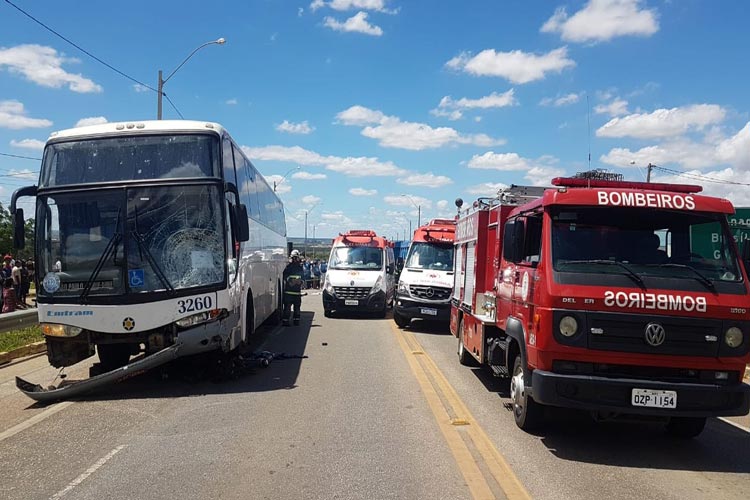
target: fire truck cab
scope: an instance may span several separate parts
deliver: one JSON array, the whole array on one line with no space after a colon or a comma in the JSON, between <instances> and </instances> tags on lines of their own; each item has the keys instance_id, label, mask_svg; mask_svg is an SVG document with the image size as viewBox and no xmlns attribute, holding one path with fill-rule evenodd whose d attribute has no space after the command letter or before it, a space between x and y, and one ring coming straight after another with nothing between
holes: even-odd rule
<instances>
[{"instance_id":1,"label":"fire truck cab","mask_svg":"<svg viewBox=\"0 0 750 500\"><path fill-rule=\"evenodd\" d=\"M370 230L351 230L334 238L323 288L322 297L325 317L329 317L336 311L375 312L385 318L388 306L393 305L395 284L395 260L392 242L382 237L377 236L375 232Z\"/></svg>"},{"instance_id":2,"label":"fire truck cab","mask_svg":"<svg viewBox=\"0 0 750 500\"><path fill-rule=\"evenodd\" d=\"M415 230L398 284L393 316L396 324L400 327L408 326L412 319L417 318L440 321L447 324L450 316L450 297L453 284L453 265L455 226L455 219L435 219Z\"/></svg>"},{"instance_id":3,"label":"fire truck cab","mask_svg":"<svg viewBox=\"0 0 750 500\"><path fill-rule=\"evenodd\" d=\"M748 277L739 260L737 248L725 217L735 211L728 200L699 195L700 186L609 181L580 178L555 178L550 189L513 186L492 199L480 199L459 215L456 233L455 279L451 311L451 332L458 337L458 356L462 365L487 365L498 376L509 377L514 417L518 426L526 431L543 423L543 405L584 409L601 418L631 414L664 418L669 434L690 438L702 432L707 416L746 415L750 408L750 387L741 381L750 356L750 325ZM716 247L693 247L691 233L707 231L717 236Z\"/></svg>"}]
</instances>

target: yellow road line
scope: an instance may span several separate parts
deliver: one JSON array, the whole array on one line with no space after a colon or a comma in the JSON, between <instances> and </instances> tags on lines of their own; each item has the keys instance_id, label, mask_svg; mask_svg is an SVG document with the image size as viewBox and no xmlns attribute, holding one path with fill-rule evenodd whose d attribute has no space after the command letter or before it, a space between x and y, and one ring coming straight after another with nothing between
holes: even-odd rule
<instances>
[{"instance_id":1,"label":"yellow road line","mask_svg":"<svg viewBox=\"0 0 750 500\"><path fill-rule=\"evenodd\" d=\"M458 432L467 433L488 470L508 499L531 499L530 495L479 424L474 418L451 385L429 355L426 354L414 335L403 331L392 324L393 331L426 397L440 428L443 433L474 498L484 498L492 495L487 479L482 475L480 480L476 478L475 471L481 473L478 465ZM455 421L464 424L459 432ZM437 391L441 393L443 400L438 396ZM469 483L470 476L474 483ZM472 490L472 484L477 488Z\"/></svg>"}]
</instances>

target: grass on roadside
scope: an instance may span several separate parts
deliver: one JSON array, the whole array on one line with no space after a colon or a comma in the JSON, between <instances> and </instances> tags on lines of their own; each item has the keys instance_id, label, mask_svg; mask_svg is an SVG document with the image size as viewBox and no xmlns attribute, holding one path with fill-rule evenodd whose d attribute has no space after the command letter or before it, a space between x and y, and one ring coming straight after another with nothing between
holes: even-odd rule
<instances>
[{"instance_id":1,"label":"grass on roadside","mask_svg":"<svg viewBox=\"0 0 750 500\"><path fill-rule=\"evenodd\" d=\"M37 342L45 339L38 324L27 328L26 328L0 333L0 352L5 352Z\"/></svg>"}]
</instances>

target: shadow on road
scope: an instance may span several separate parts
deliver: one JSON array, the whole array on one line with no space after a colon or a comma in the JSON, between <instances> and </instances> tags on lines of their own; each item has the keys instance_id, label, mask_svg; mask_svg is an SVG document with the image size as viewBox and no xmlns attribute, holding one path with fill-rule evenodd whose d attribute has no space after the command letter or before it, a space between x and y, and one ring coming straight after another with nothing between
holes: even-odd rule
<instances>
[{"instance_id":1,"label":"shadow on road","mask_svg":"<svg viewBox=\"0 0 750 500\"><path fill-rule=\"evenodd\" d=\"M164 398L197 396L207 394L226 394L294 389L303 360L303 356L314 318L314 312L302 311L299 326L278 327L265 325L257 330L249 347L241 359L216 353L180 358L153 370L97 390L77 400L98 401L128 399ZM261 351L273 354L264 358L252 355ZM269 366L264 366L263 359L270 360ZM43 406L35 403L31 408Z\"/></svg>"},{"instance_id":2,"label":"shadow on road","mask_svg":"<svg viewBox=\"0 0 750 500\"><path fill-rule=\"evenodd\" d=\"M444 322L432 321L420 319L414 319L406 329L416 334L439 335L450 335L450 331L448 323Z\"/></svg>"}]
</instances>

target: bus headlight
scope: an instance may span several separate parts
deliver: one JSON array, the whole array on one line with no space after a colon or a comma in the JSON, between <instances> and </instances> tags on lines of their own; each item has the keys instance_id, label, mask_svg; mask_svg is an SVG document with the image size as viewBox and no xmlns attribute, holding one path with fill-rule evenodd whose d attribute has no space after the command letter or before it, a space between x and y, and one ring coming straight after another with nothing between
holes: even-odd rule
<instances>
[{"instance_id":1,"label":"bus headlight","mask_svg":"<svg viewBox=\"0 0 750 500\"><path fill-rule=\"evenodd\" d=\"M78 327L68 325L49 323L42 323L41 326L42 333L47 336L58 337L75 337L81 333L82 329Z\"/></svg>"},{"instance_id":2,"label":"bus headlight","mask_svg":"<svg viewBox=\"0 0 750 500\"><path fill-rule=\"evenodd\" d=\"M727 346L734 348L738 347L742 344L743 340L743 334L741 330L737 327L730 327L725 333L724 340Z\"/></svg>"},{"instance_id":3,"label":"bus headlight","mask_svg":"<svg viewBox=\"0 0 750 500\"><path fill-rule=\"evenodd\" d=\"M174 322L180 328L187 328L222 318L226 315L226 309L215 309L195 314L180 319Z\"/></svg>"},{"instance_id":4,"label":"bus headlight","mask_svg":"<svg viewBox=\"0 0 750 500\"><path fill-rule=\"evenodd\" d=\"M571 337L576 334L578 330L578 326L577 322L575 318L571 316L564 316L560 321L559 326L559 330L562 335L566 337Z\"/></svg>"}]
</instances>

